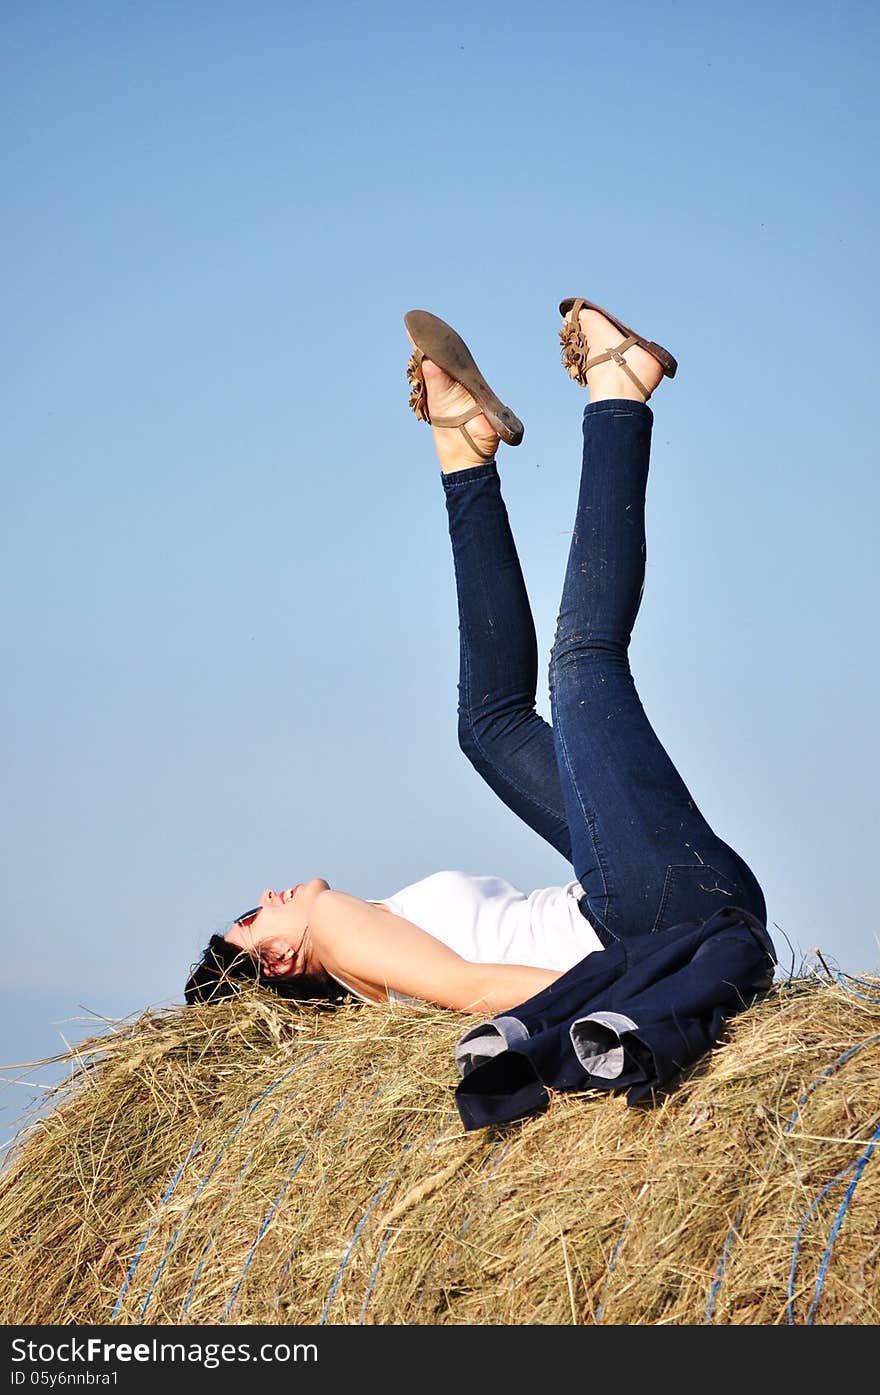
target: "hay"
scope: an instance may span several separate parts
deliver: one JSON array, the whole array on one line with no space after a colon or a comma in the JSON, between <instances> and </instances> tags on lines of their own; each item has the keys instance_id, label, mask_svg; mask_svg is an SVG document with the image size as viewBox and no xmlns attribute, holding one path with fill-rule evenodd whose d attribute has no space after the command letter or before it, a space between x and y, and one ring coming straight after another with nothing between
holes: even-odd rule
<instances>
[{"instance_id":1,"label":"hay","mask_svg":"<svg viewBox=\"0 0 880 1395\"><path fill-rule=\"evenodd\" d=\"M880 1057L880 980L795 978L733 1021L725 1042L651 1109L629 1109L621 1096L554 1094L549 1110L503 1129L464 1133L454 1106L453 1042L472 1019L427 1008L389 1009L349 1005L333 1010L282 1003L255 987L236 1003L152 1013L81 1045L52 1110L20 1133L0 1184L0 1322L7 1324L808 1324L877 1324L880 1315Z\"/></svg>"}]
</instances>

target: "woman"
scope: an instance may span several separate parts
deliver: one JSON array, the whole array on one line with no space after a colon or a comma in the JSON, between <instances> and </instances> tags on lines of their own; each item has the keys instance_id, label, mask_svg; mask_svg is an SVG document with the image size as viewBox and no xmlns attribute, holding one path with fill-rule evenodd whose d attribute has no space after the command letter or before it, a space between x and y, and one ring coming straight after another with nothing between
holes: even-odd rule
<instances>
[{"instance_id":1,"label":"woman","mask_svg":"<svg viewBox=\"0 0 880 1395\"><path fill-rule=\"evenodd\" d=\"M352 994L371 1003L417 1000L484 1016L502 1013L542 993L589 954L688 922L707 922L722 906L737 907L766 924L764 897L751 869L708 825L645 716L628 664L628 644L642 595L645 566L644 508L653 415L646 401L677 365L670 353L592 303L578 298L561 303L563 361L571 377L588 389L580 486L550 672L552 727L536 713L537 651L533 621L494 461L499 441L519 445L523 425L487 385L463 340L444 322L421 310L404 316L413 351L408 367L413 411L431 425L446 499L458 601L460 638L459 743L480 774L509 806L573 865L575 881L525 894L501 878L439 872L377 904L331 888L321 877L263 896L223 937L215 935L187 984L187 1002L214 1000L250 976L287 997L334 997Z\"/></svg>"}]
</instances>

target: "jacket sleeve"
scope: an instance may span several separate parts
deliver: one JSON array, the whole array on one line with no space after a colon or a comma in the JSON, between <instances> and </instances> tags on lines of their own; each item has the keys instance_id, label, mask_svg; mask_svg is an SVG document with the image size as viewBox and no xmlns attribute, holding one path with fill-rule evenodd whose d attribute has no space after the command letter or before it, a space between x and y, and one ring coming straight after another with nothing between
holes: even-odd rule
<instances>
[{"instance_id":1,"label":"jacket sleeve","mask_svg":"<svg viewBox=\"0 0 880 1395\"><path fill-rule=\"evenodd\" d=\"M587 957L549 988L512 1011L472 1029L456 1043L456 1060L461 1076L455 1099L466 1130L506 1122L547 1105L550 1090L626 1089L628 1104L638 1104L711 1048L721 1036L725 1021L771 985L776 959L765 928L747 913L729 906L702 924L687 924L653 935L639 936Z\"/></svg>"}]
</instances>

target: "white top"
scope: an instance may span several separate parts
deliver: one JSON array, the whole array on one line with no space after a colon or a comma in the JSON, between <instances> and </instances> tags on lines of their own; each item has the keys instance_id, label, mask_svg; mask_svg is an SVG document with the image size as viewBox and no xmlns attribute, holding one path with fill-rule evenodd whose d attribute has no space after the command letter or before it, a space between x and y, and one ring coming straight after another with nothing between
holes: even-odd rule
<instances>
[{"instance_id":1,"label":"white top","mask_svg":"<svg viewBox=\"0 0 880 1395\"><path fill-rule=\"evenodd\" d=\"M471 963L505 963L565 971L589 954L604 948L592 926L580 911L578 902L584 892L577 881L524 893L498 876L473 876L457 871L443 871L431 875L380 901L395 914L418 925ZM389 1003L405 1003L417 1000L389 989ZM364 997L337 978L357 996Z\"/></svg>"}]
</instances>

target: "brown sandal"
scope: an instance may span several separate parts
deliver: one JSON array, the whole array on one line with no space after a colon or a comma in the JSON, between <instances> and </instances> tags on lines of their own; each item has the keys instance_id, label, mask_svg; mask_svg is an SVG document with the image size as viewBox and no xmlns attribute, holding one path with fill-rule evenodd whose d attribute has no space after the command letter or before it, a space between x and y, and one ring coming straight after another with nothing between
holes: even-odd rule
<instances>
[{"instance_id":1,"label":"brown sandal","mask_svg":"<svg viewBox=\"0 0 880 1395\"><path fill-rule=\"evenodd\" d=\"M521 442L524 432L523 424L510 408L503 404L484 379L466 344L453 328L431 313L414 309L404 314L404 322L415 347L407 367L407 375L411 388L409 404L417 418L438 427L457 427L473 450L485 460L494 458L494 451L488 454L477 445L464 424L482 413L505 443L514 446ZM474 398L476 406L459 416L446 418L431 418L428 411L426 390L421 365L423 358L430 359L446 372Z\"/></svg>"},{"instance_id":2,"label":"brown sandal","mask_svg":"<svg viewBox=\"0 0 880 1395\"><path fill-rule=\"evenodd\" d=\"M580 298L567 298L560 303L559 310L564 317L572 310L571 320L566 320L560 332L563 365L569 370L570 376L582 386L587 386L586 371L596 365L611 360L623 369L647 401L651 394L625 360L624 355L627 350L637 345L653 356L662 367L664 375L673 378L678 367L676 359L662 346L639 335L615 316L596 304ZM613 323L626 337L620 344L592 357L588 357L589 350L580 328L578 317L580 310L585 308L597 311Z\"/></svg>"}]
</instances>

